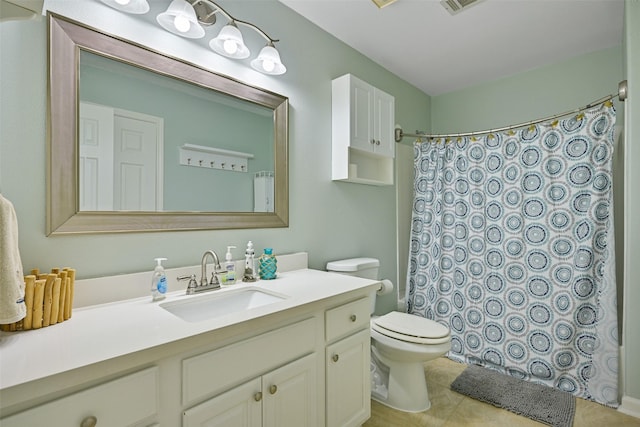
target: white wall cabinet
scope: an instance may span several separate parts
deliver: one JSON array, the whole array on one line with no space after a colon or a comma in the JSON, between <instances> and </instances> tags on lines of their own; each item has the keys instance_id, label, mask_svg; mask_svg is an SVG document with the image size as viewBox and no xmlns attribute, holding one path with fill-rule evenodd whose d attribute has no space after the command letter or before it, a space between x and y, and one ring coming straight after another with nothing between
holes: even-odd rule
<instances>
[{"instance_id":1,"label":"white wall cabinet","mask_svg":"<svg viewBox=\"0 0 640 427\"><path fill-rule=\"evenodd\" d=\"M369 319L370 303L368 299L360 299L327 311L325 317L326 328L325 332L328 343L334 342L326 347L326 407L327 427L342 427L359 426L370 417L370 340Z\"/></svg>"},{"instance_id":2,"label":"white wall cabinet","mask_svg":"<svg viewBox=\"0 0 640 427\"><path fill-rule=\"evenodd\" d=\"M394 97L378 89L350 74L332 80L332 179L375 185L393 185L393 168L395 152L394 127L395 119L395 104Z\"/></svg>"}]
</instances>

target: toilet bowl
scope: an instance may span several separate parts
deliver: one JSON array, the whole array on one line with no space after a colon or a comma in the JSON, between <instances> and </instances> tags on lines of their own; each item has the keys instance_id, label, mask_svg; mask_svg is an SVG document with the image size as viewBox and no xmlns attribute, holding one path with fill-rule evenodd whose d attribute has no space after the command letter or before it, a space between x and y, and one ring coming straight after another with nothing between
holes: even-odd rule
<instances>
[{"instance_id":1,"label":"toilet bowl","mask_svg":"<svg viewBox=\"0 0 640 427\"><path fill-rule=\"evenodd\" d=\"M392 408L407 412L421 412L430 408L430 404L423 363L441 356L450 350L451 344L450 332L447 327L429 319L406 313L393 311L382 316L371 317L371 351L372 399ZM372 258L354 258L327 263L327 270L335 272L373 279L378 279L379 260Z\"/></svg>"}]
</instances>

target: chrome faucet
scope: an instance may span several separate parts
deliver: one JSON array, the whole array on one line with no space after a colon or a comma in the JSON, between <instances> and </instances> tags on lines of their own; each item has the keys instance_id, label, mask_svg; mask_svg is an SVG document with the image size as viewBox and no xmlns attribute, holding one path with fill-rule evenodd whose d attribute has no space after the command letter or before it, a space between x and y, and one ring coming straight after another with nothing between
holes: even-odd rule
<instances>
[{"instance_id":1,"label":"chrome faucet","mask_svg":"<svg viewBox=\"0 0 640 427\"><path fill-rule=\"evenodd\" d=\"M204 291L220 289L220 284L216 274L222 271L217 254L212 250L207 250L203 255L201 263L201 276L200 283L197 283L195 274L188 276L183 276L176 278L179 280L190 280L186 290L186 294L190 295ZM207 281L206 261L209 256L213 258L214 262L214 271L212 272L210 281Z\"/></svg>"},{"instance_id":2,"label":"chrome faucet","mask_svg":"<svg viewBox=\"0 0 640 427\"><path fill-rule=\"evenodd\" d=\"M211 250L207 250L203 255L201 265L201 272L200 287L207 286L211 286L216 289L220 287L220 285L216 273L220 272L222 269L219 262L219 259L215 251ZM214 271L212 275L211 279L208 284L207 282L206 261L208 256L212 257L214 261Z\"/></svg>"}]
</instances>

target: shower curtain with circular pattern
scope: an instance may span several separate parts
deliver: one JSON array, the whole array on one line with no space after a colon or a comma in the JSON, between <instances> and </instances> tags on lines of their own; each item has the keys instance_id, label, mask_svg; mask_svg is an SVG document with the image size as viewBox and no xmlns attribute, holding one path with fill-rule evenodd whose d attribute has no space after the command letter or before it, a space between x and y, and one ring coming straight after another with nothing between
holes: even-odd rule
<instances>
[{"instance_id":1,"label":"shower curtain with circular pattern","mask_svg":"<svg viewBox=\"0 0 640 427\"><path fill-rule=\"evenodd\" d=\"M457 361L482 365L524 379L548 385L609 406L617 407L618 351L612 191L612 162L615 110L609 101L571 117L504 133L414 144L415 192L413 207L407 297L408 312L438 321L451 329L452 345L448 357Z\"/></svg>"}]
</instances>

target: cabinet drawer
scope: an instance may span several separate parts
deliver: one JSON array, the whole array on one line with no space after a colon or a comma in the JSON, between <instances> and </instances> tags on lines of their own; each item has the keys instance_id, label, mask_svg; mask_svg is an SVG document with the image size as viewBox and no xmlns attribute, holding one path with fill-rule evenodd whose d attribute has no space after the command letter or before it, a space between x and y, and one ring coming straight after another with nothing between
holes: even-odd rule
<instances>
[{"instance_id":1,"label":"cabinet drawer","mask_svg":"<svg viewBox=\"0 0 640 427\"><path fill-rule=\"evenodd\" d=\"M14 427L37 426L59 427L80 426L85 418L92 416L97 419L97 425L112 426L133 426L141 421L152 417L157 413L159 384L158 379L158 367L153 367L59 399L0 420L1 427ZM151 420L143 425L148 425Z\"/></svg>"},{"instance_id":2,"label":"cabinet drawer","mask_svg":"<svg viewBox=\"0 0 640 427\"><path fill-rule=\"evenodd\" d=\"M183 381L182 401L183 405L189 405L206 396L211 396L242 382L260 375L266 372L314 351L316 344L316 318L312 318L215 350L183 360L182 365Z\"/></svg>"},{"instance_id":3,"label":"cabinet drawer","mask_svg":"<svg viewBox=\"0 0 640 427\"><path fill-rule=\"evenodd\" d=\"M346 335L361 329L369 327L370 317L370 305L369 298L363 298L337 307L326 311L325 318L326 325L325 332L327 341L331 341L335 339Z\"/></svg>"}]
</instances>

